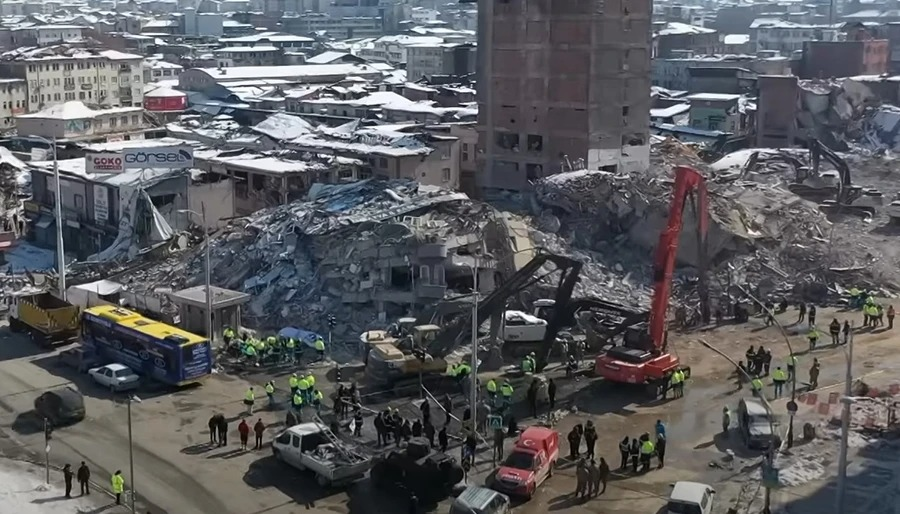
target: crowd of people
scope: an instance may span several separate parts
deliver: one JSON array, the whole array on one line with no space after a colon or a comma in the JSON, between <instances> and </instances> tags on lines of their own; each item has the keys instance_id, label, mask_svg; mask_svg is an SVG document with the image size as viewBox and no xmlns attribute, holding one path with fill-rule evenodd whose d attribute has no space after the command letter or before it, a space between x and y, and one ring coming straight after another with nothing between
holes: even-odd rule
<instances>
[{"instance_id":1,"label":"crowd of people","mask_svg":"<svg viewBox=\"0 0 900 514\"><path fill-rule=\"evenodd\" d=\"M225 342L227 352L234 356L241 356L249 365L258 366L268 364L295 364L298 360L298 354L302 347L302 342L294 338L277 335L272 335L265 337L256 337L245 332L238 333L230 327L226 327L223 331L223 338ZM312 343L320 360L325 359L325 340L318 335Z\"/></svg>"}]
</instances>

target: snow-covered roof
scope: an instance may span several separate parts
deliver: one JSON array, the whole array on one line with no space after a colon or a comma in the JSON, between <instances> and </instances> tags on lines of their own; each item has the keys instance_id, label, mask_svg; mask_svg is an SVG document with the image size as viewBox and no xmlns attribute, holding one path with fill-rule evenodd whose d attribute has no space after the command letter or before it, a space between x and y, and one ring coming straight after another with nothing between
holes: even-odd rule
<instances>
[{"instance_id":1,"label":"snow-covered roof","mask_svg":"<svg viewBox=\"0 0 900 514\"><path fill-rule=\"evenodd\" d=\"M650 109L650 118L667 118L688 112L690 109L690 104L676 104L666 108L654 109Z\"/></svg>"},{"instance_id":2,"label":"snow-covered roof","mask_svg":"<svg viewBox=\"0 0 900 514\"><path fill-rule=\"evenodd\" d=\"M281 140L293 139L314 131L314 127L300 117L280 112L272 115L256 125L252 129L280 141Z\"/></svg>"},{"instance_id":3,"label":"snow-covered roof","mask_svg":"<svg viewBox=\"0 0 900 514\"><path fill-rule=\"evenodd\" d=\"M160 86L144 92L144 98L157 98L180 97L187 97L186 93L169 88Z\"/></svg>"},{"instance_id":4,"label":"snow-covered roof","mask_svg":"<svg viewBox=\"0 0 900 514\"><path fill-rule=\"evenodd\" d=\"M143 112L143 107L119 107L95 110L88 107L81 101L71 101L54 105L38 112L20 115L16 116L19 118L71 120L93 118L103 115L112 115L130 113L136 114Z\"/></svg>"},{"instance_id":5,"label":"snow-covered roof","mask_svg":"<svg viewBox=\"0 0 900 514\"><path fill-rule=\"evenodd\" d=\"M143 56L121 52L116 50L99 50L74 47L64 44L44 47L22 47L0 54L0 58L7 60L26 61L34 61L80 59L103 58L111 60L142 60Z\"/></svg>"},{"instance_id":6,"label":"snow-covered roof","mask_svg":"<svg viewBox=\"0 0 900 514\"><path fill-rule=\"evenodd\" d=\"M221 68L196 68L200 71L207 74L217 81L229 81L245 79L270 79L277 78L302 80L308 78L335 76L345 76L365 74L374 75L382 73L366 64L334 64L314 65L267 66L240 66Z\"/></svg>"},{"instance_id":7,"label":"snow-covered roof","mask_svg":"<svg viewBox=\"0 0 900 514\"><path fill-rule=\"evenodd\" d=\"M278 52L279 48L272 46L257 45L259 46L234 46L215 49L214 48L213 53L239 53L262 52Z\"/></svg>"},{"instance_id":8,"label":"snow-covered roof","mask_svg":"<svg viewBox=\"0 0 900 514\"><path fill-rule=\"evenodd\" d=\"M737 94L709 93L698 93L687 96L688 101L703 101L712 102L735 101L741 98L741 95Z\"/></svg>"},{"instance_id":9,"label":"snow-covered roof","mask_svg":"<svg viewBox=\"0 0 900 514\"><path fill-rule=\"evenodd\" d=\"M182 170L169 168L163 169L150 168L125 170L119 173L90 173L86 171L86 165L84 156L79 158L58 160L58 168L61 173L78 177L92 182L96 182L114 186L124 186L137 184L142 182L147 183L169 176L181 175ZM32 161L30 164L32 169L47 173L52 173L53 167L53 161Z\"/></svg>"},{"instance_id":10,"label":"snow-covered roof","mask_svg":"<svg viewBox=\"0 0 900 514\"><path fill-rule=\"evenodd\" d=\"M352 54L346 52L330 51L326 51L322 53L309 58L305 61L309 64L330 64L336 61L348 56L352 56Z\"/></svg>"},{"instance_id":11,"label":"snow-covered roof","mask_svg":"<svg viewBox=\"0 0 900 514\"><path fill-rule=\"evenodd\" d=\"M749 42L750 38L749 34L728 34L723 37L723 43L726 45L740 45L745 44Z\"/></svg>"},{"instance_id":12,"label":"snow-covered roof","mask_svg":"<svg viewBox=\"0 0 900 514\"><path fill-rule=\"evenodd\" d=\"M237 37L220 38L219 41L224 44L247 43L255 43L265 39L274 42L307 42L311 43L316 41L312 38L281 33L277 32L263 32L261 33Z\"/></svg>"},{"instance_id":13,"label":"snow-covered roof","mask_svg":"<svg viewBox=\"0 0 900 514\"><path fill-rule=\"evenodd\" d=\"M657 31L656 34L660 36L675 35L702 34L716 33L716 30L694 25L676 22L668 22L665 27Z\"/></svg>"}]
</instances>

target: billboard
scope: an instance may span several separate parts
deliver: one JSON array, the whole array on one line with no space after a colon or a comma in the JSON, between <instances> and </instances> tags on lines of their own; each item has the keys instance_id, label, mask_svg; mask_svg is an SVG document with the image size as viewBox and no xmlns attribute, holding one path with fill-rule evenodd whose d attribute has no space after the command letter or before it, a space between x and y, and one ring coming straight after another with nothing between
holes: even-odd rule
<instances>
[{"instance_id":1,"label":"billboard","mask_svg":"<svg viewBox=\"0 0 900 514\"><path fill-rule=\"evenodd\" d=\"M186 145L155 147L135 149L125 149L122 154L124 165L124 169L134 169L151 168L162 169L169 168L173 169L193 167L193 148Z\"/></svg>"},{"instance_id":2,"label":"billboard","mask_svg":"<svg viewBox=\"0 0 900 514\"><path fill-rule=\"evenodd\" d=\"M124 171L124 164L123 155L116 153L89 153L85 155L85 169L87 173L120 173Z\"/></svg>"}]
</instances>

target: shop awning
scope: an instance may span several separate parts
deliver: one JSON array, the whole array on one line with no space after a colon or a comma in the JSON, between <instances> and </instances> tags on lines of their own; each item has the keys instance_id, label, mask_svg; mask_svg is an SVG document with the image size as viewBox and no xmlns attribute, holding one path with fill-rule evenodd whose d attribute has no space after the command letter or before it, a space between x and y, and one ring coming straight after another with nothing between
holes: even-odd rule
<instances>
[{"instance_id":1,"label":"shop awning","mask_svg":"<svg viewBox=\"0 0 900 514\"><path fill-rule=\"evenodd\" d=\"M54 223L54 218L49 216L41 216L38 220L35 225L38 228L42 229L46 229Z\"/></svg>"}]
</instances>

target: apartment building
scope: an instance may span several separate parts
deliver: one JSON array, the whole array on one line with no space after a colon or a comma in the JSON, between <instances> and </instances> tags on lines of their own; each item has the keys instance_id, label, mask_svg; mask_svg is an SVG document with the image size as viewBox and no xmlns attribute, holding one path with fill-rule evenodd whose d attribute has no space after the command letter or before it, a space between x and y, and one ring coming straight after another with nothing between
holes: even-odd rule
<instances>
[{"instance_id":1,"label":"apartment building","mask_svg":"<svg viewBox=\"0 0 900 514\"><path fill-rule=\"evenodd\" d=\"M286 33L303 35L324 32L330 37L338 39L346 39L372 37L377 37L383 35L385 31L383 18L379 16L368 17L364 16L334 16L324 13L305 13L301 15L285 15L280 19Z\"/></svg>"},{"instance_id":2,"label":"apartment building","mask_svg":"<svg viewBox=\"0 0 900 514\"><path fill-rule=\"evenodd\" d=\"M443 38L429 36L388 35L375 39L370 47L363 47L358 50L357 55L368 60L381 61L395 64L408 62L408 48L413 45L438 45L444 42Z\"/></svg>"},{"instance_id":3,"label":"apartment building","mask_svg":"<svg viewBox=\"0 0 900 514\"><path fill-rule=\"evenodd\" d=\"M142 56L116 51L71 47L66 44L41 48L23 48L0 54L0 76L25 79L27 88L26 112L33 112L65 102L76 101L110 107L141 106L143 102L144 73Z\"/></svg>"},{"instance_id":4,"label":"apartment building","mask_svg":"<svg viewBox=\"0 0 900 514\"><path fill-rule=\"evenodd\" d=\"M0 79L0 132L15 128L15 122L14 117L25 113L26 97L27 96L25 81L22 79Z\"/></svg>"},{"instance_id":5,"label":"apartment building","mask_svg":"<svg viewBox=\"0 0 900 514\"><path fill-rule=\"evenodd\" d=\"M651 22L651 1L635 2L609 1L604 3L536 0L527 2L500 1L480 3L478 36L479 82L488 86L478 88L479 120L479 185L481 189L525 190L530 181L571 169L570 165L613 171L643 171L649 168L649 141Z\"/></svg>"},{"instance_id":6,"label":"apartment building","mask_svg":"<svg viewBox=\"0 0 900 514\"><path fill-rule=\"evenodd\" d=\"M465 43L461 44L453 43L442 43L438 44L420 44L412 45L407 48L407 80L414 81L434 75L466 76L474 73L476 68L476 50L475 45Z\"/></svg>"},{"instance_id":7,"label":"apartment building","mask_svg":"<svg viewBox=\"0 0 900 514\"><path fill-rule=\"evenodd\" d=\"M144 128L143 107L120 107L104 109L92 109L78 101L70 101L33 113L16 116L17 133L22 136L39 136L44 138L73 139L85 139L105 135L139 131Z\"/></svg>"}]
</instances>

